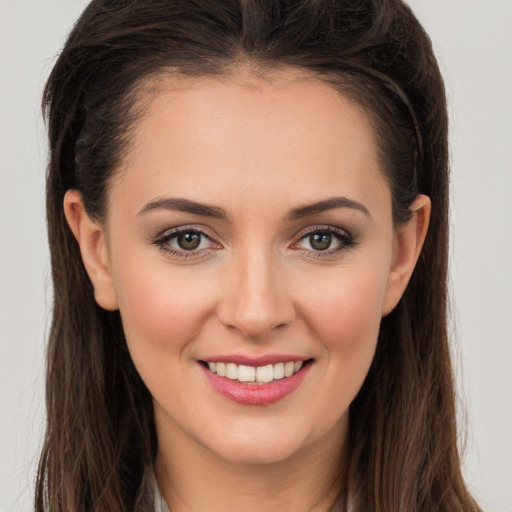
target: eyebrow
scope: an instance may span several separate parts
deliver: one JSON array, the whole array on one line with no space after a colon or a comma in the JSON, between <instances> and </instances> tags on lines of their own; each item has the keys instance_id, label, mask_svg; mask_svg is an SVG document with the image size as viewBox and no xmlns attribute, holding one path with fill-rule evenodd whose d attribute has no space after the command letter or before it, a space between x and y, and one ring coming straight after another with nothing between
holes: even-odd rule
<instances>
[{"instance_id":1,"label":"eyebrow","mask_svg":"<svg viewBox=\"0 0 512 512\"><path fill-rule=\"evenodd\" d=\"M144 215L156 209L162 209L175 210L203 216L218 219L227 219L227 214L223 209L216 207L181 198L160 198L162 199L157 199L148 203L140 210L139 215Z\"/></svg>"},{"instance_id":2,"label":"eyebrow","mask_svg":"<svg viewBox=\"0 0 512 512\"><path fill-rule=\"evenodd\" d=\"M293 209L287 215L285 219L289 221L324 212L330 210L340 208L347 208L360 211L368 216L370 216L368 209L361 203L345 197L334 197L328 199Z\"/></svg>"},{"instance_id":3,"label":"eyebrow","mask_svg":"<svg viewBox=\"0 0 512 512\"><path fill-rule=\"evenodd\" d=\"M151 211L158 209L162 209L175 210L207 217L224 220L228 218L227 214L222 208L216 207L182 198L159 198L144 205L144 207L140 210L139 215L144 215ZM335 197L292 209L285 217L285 221L291 221L323 212L334 209L343 208L347 208L360 211L369 216L369 210L361 203L345 197Z\"/></svg>"}]
</instances>

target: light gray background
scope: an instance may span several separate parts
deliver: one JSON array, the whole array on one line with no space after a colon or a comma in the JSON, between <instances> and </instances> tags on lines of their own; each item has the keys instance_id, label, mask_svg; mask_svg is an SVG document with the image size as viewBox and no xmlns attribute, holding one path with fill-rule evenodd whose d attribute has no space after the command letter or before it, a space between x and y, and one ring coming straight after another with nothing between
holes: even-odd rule
<instances>
[{"instance_id":1,"label":"light gray background","mask_svg":"<svg viewBox=\"0 0 512 512\"><path fill-rule=\"evenodd\" d=\"M469 427L464 468L471 489L489 512L512 512L512 109L512 0L415 0L410 3L432 37L446 81L450 103L452 147L452 259L454 348L457 378ZM34 474L43 423L43 342L49 321L50 288L48 255L45 234L43 186L46 160L46 140L39 107L41 89L66 34L87 2L83 0L0 0L0 512L31 511Z\"/></svg>"}]
</instances>

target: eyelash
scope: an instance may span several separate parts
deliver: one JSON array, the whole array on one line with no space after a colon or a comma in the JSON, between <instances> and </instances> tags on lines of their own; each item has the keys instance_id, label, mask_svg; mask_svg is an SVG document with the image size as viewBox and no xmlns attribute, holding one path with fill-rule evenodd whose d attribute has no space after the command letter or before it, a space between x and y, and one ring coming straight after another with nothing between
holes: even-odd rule
<instances>
[{"instance_id":1,"label":"eyelash","mask_svg":"<svg viewBox=\"0 0 512 512\"><path fill-rule=\"evenodd\" d=\"M316 234L326 234L331 236L339 242L339 246L333 249L320 250L298 249L308 254L309 257L319 258L340 253L357 245L357 240L353 235L346 231L332 226L316 226L306 230L305 232L300 233L297 241L292 244L292 247L297 245L301 242Z\"/></svg>"},{"instance_id":2,"label":"eyelash","mask_svg":"<svg viewBox=\"0 0 512 512\"><path fill-rule=\"evenodd\" d=\"M222 248L222 245L202 229L192 226L184 226L166 232L158 237L153 243L159 249L172 256L185 259L188 258L198 256L202 253L208 254L212 251ZM346 231L332 226L315 226L299 234L296 241L291 244L291 248L305 253L309 256L314 258L336 254L353 247L357 245L357 239L352 235ZM171 248L169 244L172 240L177 239L180 235L189 234L199 234L203 238L218 246L213 248L190 250L190 251ZM333 249L317 250L300 248L296 246L316 234L326 234L331 236L339 242L339 246ZM203 243L202 239L199 244Z\"/></svg>"},{"instance_id":3,"label":"eyelash","mask_svg":"<svg viewBox=\"0 0 512 512\"><path fill-rule=\"evenodd\" d=\"M207 251L209 253L222 247L220 243L216 242L212 236L208 234L202 229L192 226L182 226L182 227L167 231L161 235L153 242L159 249L172 256L184 259L197 256L202 252ZM217 245L217 248L213 248L194 250L189 251L176 249L170 247L169 244L173 239L177 239L180 235L184 235L189 233L194 234L199 234L203 238ZM199 242L203 244L203 239Z\"/></svg>"}]
</instances>

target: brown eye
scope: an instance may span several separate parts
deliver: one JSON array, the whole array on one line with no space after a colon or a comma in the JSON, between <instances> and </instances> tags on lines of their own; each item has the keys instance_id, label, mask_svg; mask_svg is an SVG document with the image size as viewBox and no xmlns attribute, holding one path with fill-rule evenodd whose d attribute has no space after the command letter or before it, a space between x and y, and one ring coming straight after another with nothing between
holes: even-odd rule
<instances>
[{"instance_id":1,"label":"brown eye","mask_svg":"<svg viewBox=\"0 0 512 512\"><path fill-rule=\"evenodd\" d=\"M196 250L200 246L202 237L201 233L191 231L189 232L180 233L176 238L176 241L179 248L185 251L191 251Z\"/></svg>"},{"instance_id":2,"label":"brown eye","mask_svg":"<svg viewBox=\"0 0 512 512\"><path fill-rule=\"evenodd\" d=\"M332 235L327 232L318 232L309 236L310 247L314 250L319 251L323 251L327 250L331 247L332 241Z\"/></svg>"},{"instance_id":3,"label":"brown eye","mask_svg":"<svg viewBox=\"0 0 512 512\"><path fill-rule=\"evenodd\" d=\"M205 251L223 248L220 244L214 241L209 235L198 229L178 229L165 234L158 239L154 241L154 244L163 251L171 254L176 257L189 257L201 253L205 254Z\"/></svg>"},{"instance_id":4,"label":"brown eye","mask_svg":"<svg viewBox=\"0 0 512 512\"><path fill-rule=\"evenodd\" d=\"M316 229L312 229L302 235L299 240L292 245L292 249L299 249L318 256L322 254L329 255L333 255L351 247L354 247L357 243L354 237L346 231L335 227L320 227Z\"/></svg>"}]
</instances>

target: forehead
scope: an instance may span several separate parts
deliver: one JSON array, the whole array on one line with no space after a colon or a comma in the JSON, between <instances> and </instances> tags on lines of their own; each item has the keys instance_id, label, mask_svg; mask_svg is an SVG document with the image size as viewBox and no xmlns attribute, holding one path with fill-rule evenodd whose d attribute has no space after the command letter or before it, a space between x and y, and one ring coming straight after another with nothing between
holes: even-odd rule
<instances>
[{"instance_id":1,"label":"forehead","mask_svg":"<svg viewBox=\"0 0 512 512\"><path fill-rule=\"evenodd\" d=\"M186 127L194 127L194 134L200 136L215 124L217 128L225 128L219 134L219 138L237 123L242 130L242 135L249 136L256 141L265 142L264 134L273 129L298 141L301 134L308 133L312 142L323 136L327 144L333 138L351 138L349 133L333 132L333 128L347 121L355 125L364 125L366 138L374 140L373 128L369 117L357 103L350 100L331 84L323 81L307 70L285 67L269 71L261 71L256 74L254 69L247 66L222 75L193 77L172 73L162 73L143 82L138 88L135 110L142 113L133 127L132 156L140 149L139 143L147 144L141 132L154 130L158 123L160 129L165 128L169 135ZM361 140L362 133L353 133ZM205 137L203 142L207 143L210 137ZM205 131L197 132L201 126Z\"/></svg>"},{"instance_id":2,"label":"forehead","mask_svg":"<svg viewBox=\"0 0 512 512\"><path fill-rule=\"evenodd\" d=\"M368 117L359 106L329 85L307 72L287 69L260 76L245 72L215 77L190 77L162 75L145 84L139 91L139 102L143 107L144 113L135 124L117 181L121 188L131 181L136 196L175 194L188 195L193 187L195 199L211 201L213 192L242 195L250 189L265 195L293 196L298 201L316 200L315 194L329 194L329 188L344 186L348 193L357 194L363 199L372 180L381 188L386 184L379 167L374 132Z\"/></svg>"}]
</instances>

